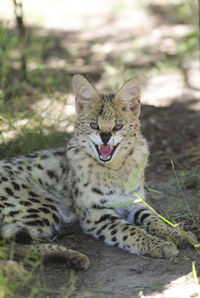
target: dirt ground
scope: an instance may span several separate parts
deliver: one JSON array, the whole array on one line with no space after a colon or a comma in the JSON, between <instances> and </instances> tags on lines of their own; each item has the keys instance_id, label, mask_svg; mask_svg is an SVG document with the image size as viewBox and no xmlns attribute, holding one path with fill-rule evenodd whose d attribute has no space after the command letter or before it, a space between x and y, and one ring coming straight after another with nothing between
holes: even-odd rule
<instances>
[{"instance_id":1,"label":"dirt ground","mask_svg":"<svg viewBox=\"0 0 200 298\"><path fill-rule=\"evenodd\" d=\"M145 3L149 3L147 16L144 10L138 8L123 10L116 5L116 1L105 1L106 5L102 6L103 1L83 1L76 19L77 1L71 7L64 4L70 1L59 0L60 5L54 5L56 1L50 1L48 15L46 12L47 7L44 3L36 7L35 1L25 1L26 22L31 26L36 18L35 10L39 11L38 15L43 21L43 26L39 25L34 31L55 41L55 47L46 52L41 63L46 65L43 77L49 69L62 78L63 84L58 85L62 93L66 92L66 69L70 69L70 75L77 72L88 75L97 85L101 89L121 85L124 80L136 73L142 78L143 84L142 108L141 113L141 125L143 133L148 141L151 154L146 172L146 185L157 192L145 190L151 205L168 219L175 219L187 230L192 230L200 241L200 218L199 214L200 206L200 135L200 99L198 59L193 57L183 55L179 60L175 68L171 67L177 61L178 51L176 38L182 38L191 30L191 25L181 21L181 14L173 15L174 9L178 9L179 1L140 1ZM64 264L48 263L38 269L37 276L44 286L40 293L40 297L72 297L77 298L90 297L94 298L99 297L129 298L140 297L170 298L174 297L197 297L200 290L193 277L192 270L192 262L196 262L196 270L200 271L199 253L192 247L182 248L179 255L171 260L157 259L142 257L126 252L115 247L110 247L84 234L76 227L73 233L62 238L57 242L84 253L90 258L91 266L87 272L75 272L73 276L71 270ZM1 4L6 7L0 11L0 17L7 7L6 3ZM28 297L24 290L20 297ZM163 68L158 72L160 62ZM35 63L29 65L34 69ZM84 14L87 9L86 2L89 10ZM111 4L116 6L112 9Z\"/></svg>"}]
</instances>

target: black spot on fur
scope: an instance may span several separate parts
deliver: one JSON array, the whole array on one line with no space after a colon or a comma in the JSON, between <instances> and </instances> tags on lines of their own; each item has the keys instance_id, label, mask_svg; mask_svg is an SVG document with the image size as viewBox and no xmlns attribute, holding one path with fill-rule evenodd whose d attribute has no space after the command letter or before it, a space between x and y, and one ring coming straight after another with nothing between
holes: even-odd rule
<instances>
[{"instance_id":1,"label":"black spot on fur","mask_svg":"<svg viewBox=\"0 0 200 298\"><path fill-rule=\"evenodd\" d=\"M18 213L19 215L19 211L12 211L8 213L9 214L7 215L12 217L17 215Z\"/></svg>"},{"instance_id":2,"label":"black spot on fur","mask_svg":"<svg viewBox=\"0 0 200 298\"><path fill-rule=\"evenodd\" d=\"M104 204L108 201L105 199L101 199L100 202L102 204Z\"/></svg>"},{"instance_id":3,"label":"black spot on fur","mask_svg":"<svg viewBox=\"0 0 200 298\"><path fill-rule=\"evenodd\" d=\"M19 191L20 189L19 183L18 185L16 182L12 181L12 186L13 184L14 189Z\"/></svg>"},{"instance_id":4,"label":"black spot on fur","mask_svg":"<svg viewBox=\"0 0 200 298\"><path fill-rule=\"evenodd\" d=\"M44 222L43 224L42 220L41 220L37 219L39 220L30 221L26 222L26 225L33 226L44 226Z\"/></svg>"},{"instance_id":5,"label":"black spot on fur","mask_svg":"<svg viewBox=\"0 0 200 298\"><path fill-rule=\"evenodd\" d=\"M15 205L11 203L5 202L4 201L4 206L9 207L15 207Z\"/></svg>"},{"instance_id":6,"label":"black spot on fur","mask_svg":"<svg viewBox=\"0 0 200 298\"><path fill-rule=\"evenodd\" d=\"M109 230L111 230L115 228L117 224L112 224L109 228Z\"/></svg>"},{"instance_id":7,"label":"black spot on fur","mask_svg":"<svg viewBox=\"0 0 200 298\"><path fill-rule=\"evenodd\" d=\"M59 223L59 219L57 215L53 213L52 216L56 223Z\"/></svg>"},{"instance_id":8,"label":"black spot on fur","mask_svg":"<svg viewBox=\"0 0 200 298\"><path fill-rule=\"evenodd\" d=\"M112 223L118 219L118 217L110 215L111 214L105 214L101 216L99 220L95 221L95 224L97 224L108 219L110 219L108 220Z\"/></svg>"},{"instance_id":9,"label":"black spot on fur","mask_svg":"<svg viewBox=\"0 0 200 298\"><path fill-rule=\"evenodd\" d=\"M27 206L27 207L32 205L32 203L28 201L21 201L21 203L23 206Z\"/></svg>"},{"instance_id":10,"label":"black spot on fur","mask_svg":"<svg viewBox=\"0 0 200 298\"><path fill-rule=\"evenodd\" d=\"M49 209L48 209L44 207L40 207L39 209L43 212L47 214L50 213Z\"/></svg>"},{"instance_id":11,"label":"black spot on fur","mask_svg":"<svg viewBox=\"0 0 200 298\"><path fill-rule=\"evenodd\" d=\"M117 229L113 229L111 232L111 235L115 235L117 233Z\"/></svg>"},{"instance_id":12,"label":"black spot on fur","mask_svg":"<svg viewBox=\"0 0 200 298\"><path fill-rule=\"evenodd\" d=\"M91 206L93 207L91 208L98 209L105 209L105 207L97 204L95 204Z\"/></svg>"},{"instance_id":13,"label":"black spot on fur","mask_svg":"<svg viewBox=\"0 0 200 298\"><path fill-rule=\"evenodd\" d=\"M105 194L107 195L111 195L115 193L115 191L113 190L110 191Z\"/></svg>"},{"instance_id":14,"label":"black spot on fur","mask_svg":"<svg viewBox=\"0 0 200 298\"><path fill-rule=\"evenodd\" d=\"M129 153L129 155L132 155L133 153L133 149L131 149Z\"/></svg>"},{"instance_id":15,"label":"black spot on fur","mask_svg":"<svg viewBox=\"0 0 200 298\"><path fill-rule=\"evenodd\" d=\"M30 208L32 209L28 209L27 212L30 213L37 213L41 212L37 209L36 209Z\"/></svg>"},{"instance_id":16,"label":"black spot on fur","mask_svg":"<svg viewBox=\"0 0 200 298\"><path fill-rule=\"evenodd\" d=\"M39 165L38 163L37 167L42 170L43 168L40 163Z\"/></svg>"},{"instance_id":17,"label":"black spot on fur","mask_svg":"<svg viewBox=\"0 0 200 298\"><path fill-rule=\"evenodd\" d=\"M6 187L5 190L9 195L13 196L14 194L12 190L10 188Z\"/></svg>"},{"instance_id":18,"label":"black spot on fur","mask_svg":"<svg viewBox=\"0 0 200 298\"><path fill-rule=\"evenodd\" d=\"M22 187L25 189L29 188L24 184L22 184Z\"/></svg>"},{"instance_id":19,"label":"black spot on fur","mask_svg":"<svg viewBox=\"0 0 200 298\"><path fill-rule=\"evenodd\" d=\"M28 218L26 219L33 218L38 218L39 216L39 214L31 214L26 216L23 218Z\"/></svg>"},{"instance_id":20,"label":"black spot on fur","mask_svg":"<svg viewBox=\"0 0 200 298\"><path fill-rule=\"evenodd\" d=\"M54 155L62 156L66 153L62 151L57 151L53 153L55 154Z\"/></svg>"},{"instance_id":21,"label":"black spot on fur","mask_svg":"<svg viewBox=\"0 0 200 298\"><path fill-rule=\"evenodd\" d=\"M87 232L91 232L95 230L96 228L97 227L93 227L89 229L88 228Z\"/></svg>"},{"instance_id":22,"label":"black spot on fur","mask_svg":"<svg viewBox=\"0 0 200 298\"><path fill-rule=\"evenodd\" d=\"M111 241L116 242L117 241L116 237L112 237L111 240Z\"/></svg>"},{"instance_id":23,"label":"black spot on fur","mask_svg":"<svg viewBox=\"0 0 200 298\"><path fill-rule=\"evenodd\" d=\"M136 234L136 232L135 231L131 231L130 236L132 236Z\"/></svg>"},{"instance_id":24,"label":"black spot on fur","mask_svg":"<svg viewBox=\"0 0 200 298\"><path fill-rule=\"evenodd\" d=\"M86 183L82 185L85 187L87 187L89 183Z\"/></svg>"},{"instance_id":25,"label":"black spot on fur","mask_svg":"<svg viewBox=\"0 0 200 298\"><path fill-rule=\"evenodd\" d=\"M102 234L100 233L107 228L108 224L103 225L99 230L97 230L96 234L98 235Z\"/></svg>"},{"instance_id":26,"label":"black spot on fur","mask_svg":"<svg viewBox=\"0 0 200 298\"><path fill-rule=\"evenodd\" d=\"M126 241L126 239L129 237L125 235L124 237L123 235L123 240Z\"/></svg>"},{"instance_id":27,"label":"black spot on fur","mask_svg":"<svg viewBox=\"0 0 200 298\"><path fill-rule=\"evenodd\" d=\"M48 205L45 207L48 207L52 209L53 211L57 211L57 208L53 205Z\"/></svg>"},{"instance_id":28,"label":"black spot on fur","mask_svg":"<svg viewBox=\"0 0 200 298\"><path fill-rule=\"evenodd\" d=\"M32 238L26 229L23 229L25 230L18 231L15 236L15 242L23 244L30 244L32 242Z\"/></svg>"},{"instance_id":29,"label":"black spot on fur","mask_svg":"<svg viewBox=\"0 0 200 298\"><path fill-rule=\"evenodd\" d=\"M42 186L43 184L43 183L41 179L39 177L38 181Z\"/></svg>"},{"instance_id":30,"label":"black spot on fur","mask_svg":"<svg viewBox=\"0 0 200 298\"><path fill-rule=\"evenodd\" d=\"M76 148L76 146L70 146L72 147L68 147L67 150L70 150Z\"/></svg>"},{"instance_id":31,"label":"black spot on fur","mask_svg":"<svg viewBox=\"0 0 200 298\"><path fill-rule=\"evenodd\" d=\"M56 178L57 178L56 174L54 174L56 173L50 170L47 170L47 174L51 179Z\"/></svg>"},{"instance_id":32,"label":"black spot on fur","mask_svg":"<svg viewBox=\"0 0 200 298\"><path fill-rule=\"evenodd\" d=\"M5 169L11 170L11 167L7 165L2 167Z\"/></svg>"},{"instance_id":33,"label":"black spot on fur","mask_svg":"<svg viewBox=\"0 0 200 298\"><path fill-rule=\"evenodd\" d=\"M93 186L92 191L98 194L103 195L103 192L99 189L94 187Z\"/></svg>"},{"instance_id":34,"label":"black spot on fur","mask_svg":"<svg viewBox=\"0 0 200 298\"><path fill-rule=\"evenodd\" d=\"M21 172L19 171L15 171L13 172L17 175L21 174Z\"/></svg>"},{"instance_id":35,"label":"black spot on fur","mask_svg":"<svg viewBox=\"0 0 200 298\"><path fill-rule=\"evenodd\" d=\"M49 202L52 202L53 200L51 198L45 197L45 200Z\"/></svg>"},{"instance_id":36,"label":"black spot on fur","mask_svg":"<svg viewBox=\"0 0 200 298\"><path fill-rule=\"evenodd\" d=\"M8 180L8 178L7 177L3 177L1 178L3 182L7 182Z\"/></svg>"},{"instance_id":37,"label":"black spot on fur","mask_svg":"<svg viewBox=\"0 0 200 298\"><path fill-rule=\"evenodd\" d=\"M77 198L79 192L77 188L75 188L74 190L74 194Z\"/></svg>"},{"instance_id":38,"label":"black spot on fur","mask_svg":"<svg viewBox=\"0 0 200 298\"><path fill-rule=\"evenodd\" d=\"M29 195L33 197L39 197L37 194L31 191L29 191Z\"/></svg>"},{"instance_id":39,"label":"black spot on fur","mask_svg":"<svg viewBox=\"0 0 200 298\"><path fill-rule=\"evenodd\" d=\"M111 215L109 214L105 214L103 215L98 219L100 220L96 220L95 223L96 224L97 224L103 221L107 220L111 218Z\"/></svg>"},{"instance_id":40,"label":"black spot on fur","mask_svg":"<svg viewBox=\"0 0 200 298\"><path fill-rule=\"evenodd\" d=\"M45 225L50 226L49 220L45 218L43 218L43 221Z\"/></svg>"},{"instance_id":41,"label":"black spot on fur","mask_svg":"<svg viewBox=\"0 0 200 298\"><path fill-rule=\"evenodd\" d=\"M130 228L129 227L127 224L122 230L123 233L125 231Z\"/></svg>"},{"instance_id":42,"label":"black spot on fur","mask_svg":"<svg viewBox=\"0 0 200 298\"><path fill-rule=\"evenodd\" d=\"M101 235L99 238L99 240L104 241L105 237L106 236Z\"/></svg>"},{"instance_id":43,"label":"black spot on fur","mask_svg":"<svg viewBox=\"0 0 200 298\"><path fill-rule=\"evenodd\" d=\"M146 213L141 216L141 220L140 220L143 224L143 222L146 218L150 216L150 214L148 213Z\"/></svg>"},{"instance_id":44,"label":"black spot on fur","mask_svg":"<svg viewBox=\"0 0 200 298\"><path fill-rule=\"evenodd\" d=\"M33 198L29 198L29 202L30 201L34 203L39 203L41 202L37 199Z\"/></svg>"},{"instance_id":45,"label":"black spot on fur","mask_svg":"<svg viewBox=\"0 0 200 298\"><path fill-rule=\"evenodd\" d=\"M139 223L138 219L141 212L147 210L143 208L138 210L137 210L134 215L134 222L135 224L139 224Z\"/></svg>"}]
</instances>

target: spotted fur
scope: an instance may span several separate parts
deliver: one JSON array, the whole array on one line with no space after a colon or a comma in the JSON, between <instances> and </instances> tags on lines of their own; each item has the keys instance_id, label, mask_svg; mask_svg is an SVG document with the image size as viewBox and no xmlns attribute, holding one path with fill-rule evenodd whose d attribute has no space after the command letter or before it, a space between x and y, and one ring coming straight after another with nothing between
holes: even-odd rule
<instances>
[{"instance_id":1,"label":"spotted fur","mask_svg":"<svg viewBox=\"0 0 200 298\"><path fill-rule=\"evenodd\" d=\"M138 83L133 80L127 82L116 94L102 95L82 76L76 75L73 81L74 92L76 97L77 118L75 124L75 131L66 148L43 150L24 156L0 161L0 234L2 239L14 239L19 243L27 243L43 241L48 242L55 237L65 233L65 227L78 220L84 232L92 235L110 245L115 245L132 253L143 254L148 254L154 257L164 257L168 258L177 255L178 251L174 243L181 244L185 237L181 232L168 226L162 221L143 204L133 202L139 197L144 198L144 179L145 159L148 153L148 147L140 131L139 113L140 105L140 94ZM88 258L84 255L61 246L46 243L41 244L21 245L17 252L23 254L25 252L34 250L40 255L62 256L78 269L87 269L89 264ZM143 162L143 165L131 185L132 179L137 169ZM194 241L194 236L190 236Z\"/></svg>"}]
</instances>

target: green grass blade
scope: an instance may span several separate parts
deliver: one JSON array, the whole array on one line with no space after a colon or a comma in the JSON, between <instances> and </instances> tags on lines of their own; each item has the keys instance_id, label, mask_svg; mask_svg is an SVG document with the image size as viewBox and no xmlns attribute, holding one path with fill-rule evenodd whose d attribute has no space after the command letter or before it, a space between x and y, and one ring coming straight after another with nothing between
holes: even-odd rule
<instances>
[{"instance_id":1,"label":"green grass blade","mask_svg":"<svg viewBox=\"0 0 200 298\"><path fill-rule=\"evenodd\" d=\"M134 182L138 174L144 165L147 160L149 156L149 154L147 154L141 163L140 163L135 172L129 186L127 187L130 189L132 189Z\"/></svg>"}]
</instances>

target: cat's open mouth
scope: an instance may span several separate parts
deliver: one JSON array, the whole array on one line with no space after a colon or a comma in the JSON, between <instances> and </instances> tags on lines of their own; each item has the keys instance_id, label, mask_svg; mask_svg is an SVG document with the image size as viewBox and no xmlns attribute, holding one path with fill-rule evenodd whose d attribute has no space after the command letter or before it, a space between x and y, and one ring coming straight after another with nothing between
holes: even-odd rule
<instances>
[{"instance_id":1,"label":"cat's open mouth","mask_svg":"<svg viewBox=\"0 0 200 298\"><path fill-rule=\"evenodd\" d=\"M106 145L102 145L104 144L98 145L94 144L100 160L104 162L107 162L111 160L113 155L119 144L119 142L116 146Z\"/></svg>"}]
</instances>

